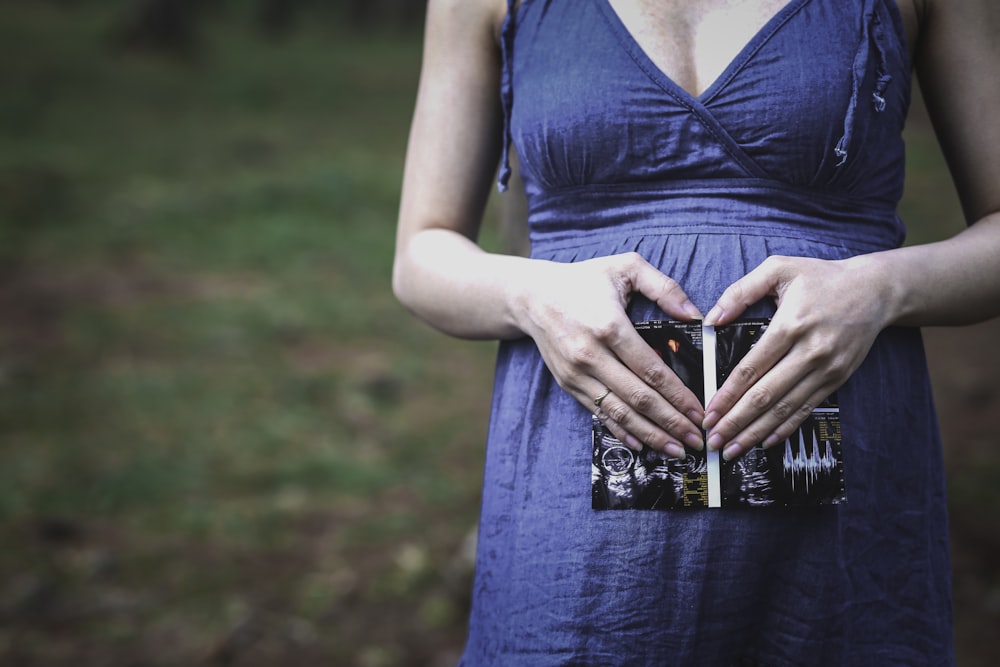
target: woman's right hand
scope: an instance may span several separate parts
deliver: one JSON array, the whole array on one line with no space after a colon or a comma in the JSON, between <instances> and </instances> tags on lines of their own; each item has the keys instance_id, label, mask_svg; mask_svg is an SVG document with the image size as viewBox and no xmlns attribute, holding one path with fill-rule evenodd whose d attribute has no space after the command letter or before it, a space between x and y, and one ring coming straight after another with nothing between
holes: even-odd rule
<instances>
[{"instance_id":1,"label":"woman's right hand","mask_svg":"<svg viewBox=\"0 0 1000 667\"><path fill-rule=\"evenodd\" d=\"M589 411L594 413L616 437L632 449L640 450L644 444L675 457L684 458L684 445L697 449L704 447L700 427L705 412L695 396L642 338L625 312L632 293L640 293L655 303L668 315L684 322L703 317L678 284L634 252L573 263L533 262L518 300L522 315L521 328L534 339L546 364L561 387Z\"/></svg>"}]
</instances>

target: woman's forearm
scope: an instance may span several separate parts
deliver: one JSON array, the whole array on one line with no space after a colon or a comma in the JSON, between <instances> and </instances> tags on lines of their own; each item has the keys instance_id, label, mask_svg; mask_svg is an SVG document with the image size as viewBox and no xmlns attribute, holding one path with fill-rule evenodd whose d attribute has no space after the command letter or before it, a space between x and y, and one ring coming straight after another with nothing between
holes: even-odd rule
<instances>
[{"instance_id":1,"label":"woman's forearm","mask_svg":"<svg viewBox=\"0 0 1000 667\"><path fill-rule=\"evenodd\" d=\"M533 266L539 262L521 257L488 253L460 233L444 229L426 229L413 235L397 253L393 274L393 289L400 302L416 315L435 328L457 337L475 339L507 339L524 335L522 299L530 285Z\"/></svg>"},{"instance_id":2,"label":"woman's forearm","mask_svg":"<svg viewBox=\"0 0 1000 667\"><path fill-rule=\"evenodd\" d=\"M885 296L887 323L896 325L923 326L972 324L1000 315L1000 212L987 216L955 236L943 241L860 256L851 260L859 269L873 272L873 288L882 290Z\"/></svg>"},{"instance_id":3,"label":"woman's forearm","mask_svg":"<svg viewBox=\"0 0 1000 667\"><path fill-rule=\"evenodd\" d=\"M556 382L587 410L598 411L609 430L631 448L641 451L643 443L669 455L684 458L684 445L697 448L703 445L699 427L704 409L694 395L640 336L625 313L629 297L638 292L658 305L669 317L691 320L702 316L678 284L635 253L626 253L571 263L560 263L485 253L461 232L440 228L426 227L408 236L398 246L393 285L399 300L425 321L452 335L470 338L510 338L529 335Z\"/></svg>"}]
</instances>

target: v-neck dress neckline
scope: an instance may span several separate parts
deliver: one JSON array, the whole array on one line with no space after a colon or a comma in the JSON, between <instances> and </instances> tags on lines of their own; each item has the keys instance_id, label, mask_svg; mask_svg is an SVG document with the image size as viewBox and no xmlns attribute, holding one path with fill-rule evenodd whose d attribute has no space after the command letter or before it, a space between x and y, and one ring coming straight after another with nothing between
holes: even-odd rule
<instances>
[{"instance_id":1,"label":"v-neck dress neckline","mask_svg":"<svg viewBox=\"0 0 1000 667\"><path fill-rule=\"evenodd\" d=\"M705 90L699 94L695 94L679 84L659 66L639 43L611 4L610 0L592 0L597 4L612 30L620 42L640 68L662 87L674 95L682 98L692 104L703 105L708 103L750 61L761 47L805 6L811 0L790 0L765 22L743 46Z\"/></svg>"}]
</instances>

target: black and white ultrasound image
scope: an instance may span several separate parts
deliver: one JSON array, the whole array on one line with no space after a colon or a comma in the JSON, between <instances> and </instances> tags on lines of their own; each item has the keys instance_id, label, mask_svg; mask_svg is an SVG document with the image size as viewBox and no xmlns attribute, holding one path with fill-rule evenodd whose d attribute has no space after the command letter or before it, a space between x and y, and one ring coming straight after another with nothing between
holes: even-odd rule
<instances>
[{"instance_id":1,"label":"black and white ultrasound image","mask_svg":"<svg viewBox=\"0 0 1000 667\"><path fill-rule=\"evenodd\" d=\"M647 447L640 452L631 450L613 436L598 419L593 418L594 452L592 473L593 505L594 509L672 509L707 506L707 465L704 453L686 447L686 458L682 461ZM652 321L635 324L637 331L666 364L696 395L700 401L704 402L704 375L702 351L702 328L700 323L686 323L671 321Z\"/></svg>"},{"instance_id":2,"label":"black and white ultrasound image","mask_svg":"<svg viewBox=\"0 0 1000 667\"><path fill-rule=\"evenodd\" d=\"M597 510L614 509L656 509L661 510L707 506L707 468L704 456L698 451L681 461L646 447L640 452L629 449L609 432L598 419L593 418L594 445L592 468L592 507Z\"/></svg>"},{"instance_id":3,"label":"black and white ultrasound image","mask_svg":"<svg viewBox=\"0 0 1000 667\"><path fill-rule=\"evenodd\" d=\"M790 438L767 450L758 446L733 461L724 463L711 482L720 486L722 507L800 506L836 504L846 501L839 407L834 393L819 406ZM685 460L681 461L646 447L640 452L632 451L610 433L596 415L593 419L592 505L595 510L708 508L708 466L705 453L687 447ZM704 331L701 324L670 321L650 321L636 324L636 329L651 347L704 404L705 388L703 343ZM739 362L765 334L769 320L743 320L715 329L716 386L721 386Z\"/></svg>"},{"instance_id":4,"label":"black and white ultrasound image","mask_svg":"<svg viewBox=\"0 0 1000 667\"><path fill-rule=\"evenodd\" d=\"M733 461L724 463L722 473L722 506L762 507L767 506L800 506L838 504L845 501L845 486L839 422L839 413L832 411L814 413L790 438L767 450L757 446Z\"/></svg>"},{"instance_id":5,"label":"black and white ultrasound image","mask_svg":"<svg viewBox=\"0 0 1000 667\"><path fill-rule=\"evenodd\" d=\"M651 321L639 323L635 325L639 334L662 359L665 363L696 396L704 404L703 336L701 323L686 323L671 321Z\"/></svg>"},{"instance_id":6,"label":"black and white ultrasound image","mask_svg":"<svg viewBox=\"0 0 1000 667\"><path fill-rule=\"evenodd\" d=\"M769 449L756 447L735 460L722 465L722 506L776 506L837 504L845 500L844 476L839 415L835 393L824 401L790 438ZM716 328L716 352L717 384L721 387L738 363L757 343L767 330L769 320L750 320Z\"/></svg>"}]
</instances>

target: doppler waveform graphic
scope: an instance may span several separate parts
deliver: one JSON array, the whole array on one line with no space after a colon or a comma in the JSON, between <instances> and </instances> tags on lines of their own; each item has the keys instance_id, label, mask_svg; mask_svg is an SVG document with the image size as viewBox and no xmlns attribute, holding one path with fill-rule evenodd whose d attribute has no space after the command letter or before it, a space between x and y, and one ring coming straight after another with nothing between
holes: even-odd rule
<instances>
[{"instance_id":1,"label":"doppler waveform graphic","mask_svg":"<svg viewBox=\"0 0 1000 667\"><path fill-rule=\"evenodd\" d=\"M830 441L824 441L824 449L822 454L820 444L815 433L811 433L812 439L811 453L807 448L804 431L800 430L798 448L793 448L792 439L786 440L783 464L785 473L790 478L793 492L797 479L801 476L805 486L805 492L808 493L810 488L820 476L827 476L833 473L838 465Z\"/></svg>"}]
</instances>

